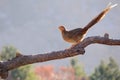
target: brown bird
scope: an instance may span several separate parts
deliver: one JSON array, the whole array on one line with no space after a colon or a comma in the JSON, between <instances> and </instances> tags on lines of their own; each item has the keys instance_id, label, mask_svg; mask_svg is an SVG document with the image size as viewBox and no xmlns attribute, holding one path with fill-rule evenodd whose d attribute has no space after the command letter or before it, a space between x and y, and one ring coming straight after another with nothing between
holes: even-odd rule
<instances>
[{"instance_id":1,"label":"brown bird","mask_svg":"<svg viewBox=\"0 0 120 80\"><path fill-rule=\"evenodd\" d=\"M105 8L101 13L98 14L100 15L98 15L93 19L83 28L78 28L68 31L66 30L64 26L59 26L59 30L61 31L62 36L65 41L71 43L76 44L82 41L84 36L85 36L86 32L95 24L104 18L104 17L109 11L110 10L114 7L118 5L116 4L112 5L110 5Z\"/></svg>"}]
</instances>

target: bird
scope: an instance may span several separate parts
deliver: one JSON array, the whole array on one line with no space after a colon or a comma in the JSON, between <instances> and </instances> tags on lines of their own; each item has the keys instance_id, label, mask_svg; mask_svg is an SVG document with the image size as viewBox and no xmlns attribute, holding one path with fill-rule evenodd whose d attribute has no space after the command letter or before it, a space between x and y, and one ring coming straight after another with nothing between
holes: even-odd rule
<instances>
[{"instance_id":1,"label":"bird","mask_svg":"<svg viewBox=\"0 0 120 80\"><path fill-rule=\"evenodd\" d=\"M116 4L112 5L109 5L104 9L94 18L84 27L82 28L78 28L71 30L68 31L68 29L67 31L63 25L58 27L61 33L64 40L69 43L76 44L81 42L84 38L84 37L89 29L94 25L103 19L108 12L114 7L118 5Z\"/></svg>"}]
</instances>

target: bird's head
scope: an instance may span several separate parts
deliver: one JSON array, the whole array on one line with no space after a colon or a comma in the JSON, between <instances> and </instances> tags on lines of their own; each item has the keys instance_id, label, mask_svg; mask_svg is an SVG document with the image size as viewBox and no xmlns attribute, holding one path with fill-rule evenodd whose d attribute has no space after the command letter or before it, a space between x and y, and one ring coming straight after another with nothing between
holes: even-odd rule
<instances>
[{"instance_id":1,"label":"bird's head","mask_svg":"<svg viewBox=\"0 0 120 80\"><path fill-rule=\"evenodd\" d=\"M66 31L64 26L59 26L59 30L62 31Z\"/></svg>"}]
</instances>

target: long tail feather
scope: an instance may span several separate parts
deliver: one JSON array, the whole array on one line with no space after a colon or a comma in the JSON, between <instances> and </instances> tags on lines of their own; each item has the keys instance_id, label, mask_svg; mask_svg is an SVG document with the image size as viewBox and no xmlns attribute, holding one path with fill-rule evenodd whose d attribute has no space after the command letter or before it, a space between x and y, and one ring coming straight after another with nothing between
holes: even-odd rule
<instances>
[{"instance_id":1,"label":"long tail feather","mask_svg":"<svg viewBox=\"0 0 120 80\"><path fill-rule=\"evenodd\" d=\"M90 21L83 29L84 32L88 32L86 31L98 22L102 20L105 16L112 8L117 6L117 4L111 5L111 3L109 3L105 9L97 16Z\"/></svg>"}]
</instances>

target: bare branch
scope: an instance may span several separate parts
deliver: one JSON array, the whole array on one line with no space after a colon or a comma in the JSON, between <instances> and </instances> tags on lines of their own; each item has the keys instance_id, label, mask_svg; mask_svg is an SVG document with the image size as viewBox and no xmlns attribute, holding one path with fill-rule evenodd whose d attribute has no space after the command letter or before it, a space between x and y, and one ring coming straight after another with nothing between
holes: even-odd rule
<instances>
[{"instance_id":1,"label":"bare branch","mask_svg":"<svg viewBox=\"0 0 120 80\"><path fill-rule=\"evenodd\" d=\"M89 37L85 39L80 43L75 46L82 46L84 48L91 44L95 44L95 43L107 45L111 46L115 46L116 44L116 46L120 45L120 39L116 40L118 39L109 39L109 34L106 33L105 32L104 37L97 36Z\"/></svg>"},{"instance_id":2,"label":"bare branch","mask_svg":"<svg viewBox=\"0 0 120 80\"><path fill-rule=\"evenodd\" d=\"M83 55L85 52L84 48L91 44L98 43L98 44L102 44L112 46L116 46L114 45L119 46L120 44L120 38L119 40L115 39L109 39L109 35L107 34L105 34L104 37L96 36L86 38L81 42L67 49L58 51L55 51L47 53L34 55L26 55L18 56L12 59L5 62L0 62L0 74L1 78L7 78L8 74L8 70L9 71L11 70L19 67L22 66L29 64L40 62L51 61L49 60L63 59L69 57L75 56L77 55L81 55L79 54Z\"/></svg>"}]
</instances>

